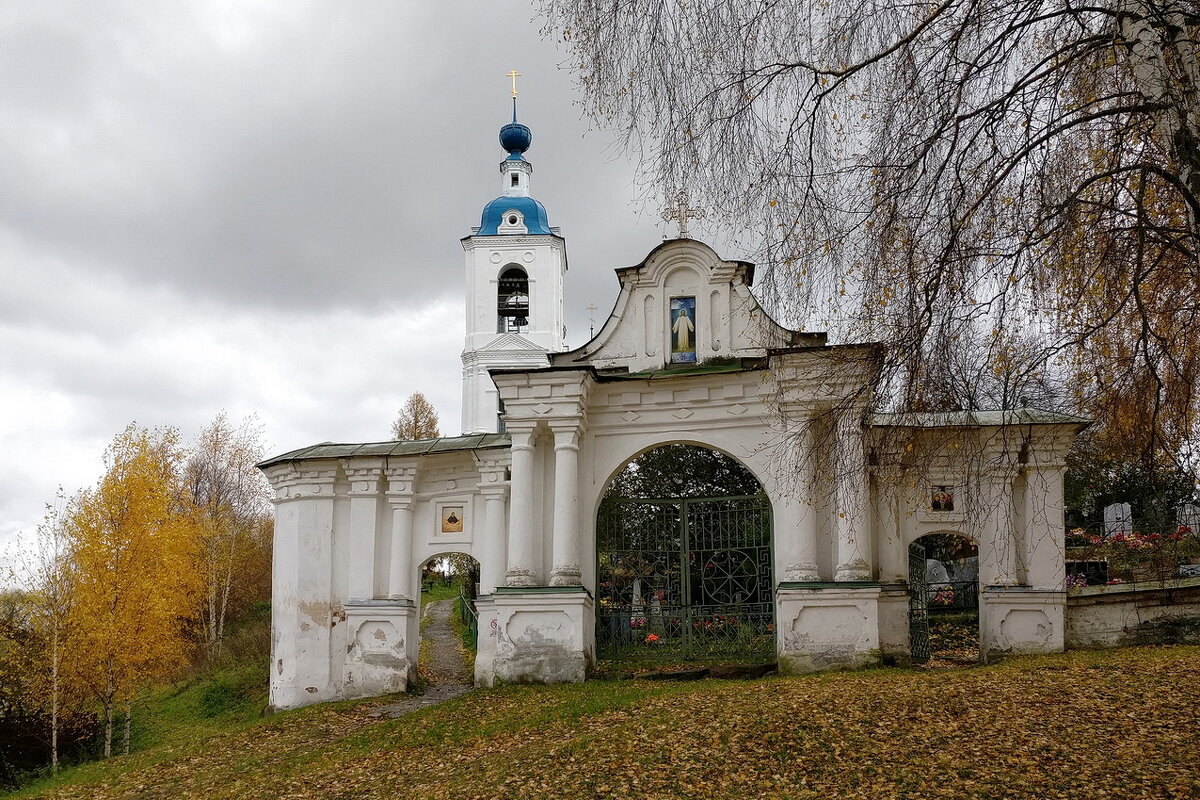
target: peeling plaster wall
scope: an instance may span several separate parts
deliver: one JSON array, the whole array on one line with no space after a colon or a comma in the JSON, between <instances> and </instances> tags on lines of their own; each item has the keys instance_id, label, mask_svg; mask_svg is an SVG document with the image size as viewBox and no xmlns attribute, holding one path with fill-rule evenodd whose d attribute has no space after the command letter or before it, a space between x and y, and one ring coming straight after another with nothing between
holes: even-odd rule
<instances>
[{"instance_id":1,"label":"peeling plaster wall","mask_svg":"<svg viewBox=\"0 0 1200 800\"><path fill-rule=\"evenodd\" d=\"M1089 587L1071 592L1067 599L1066 622L1066 646L1072 648L1103 648L1142 643L1154 643L1157 636L1153 627L1182 622L1194 631L1193 635L1200 634L1200 579L1178 579L1168 588L1152 583Z\"/></svg>"}]
</instances>

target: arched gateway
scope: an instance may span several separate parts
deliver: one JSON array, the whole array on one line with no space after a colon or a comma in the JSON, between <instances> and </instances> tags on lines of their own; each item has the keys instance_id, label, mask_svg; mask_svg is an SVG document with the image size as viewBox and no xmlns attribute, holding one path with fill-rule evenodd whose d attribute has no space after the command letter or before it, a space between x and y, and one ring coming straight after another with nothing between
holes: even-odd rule
<instances>
[{"instance_id":1,"label":"arched gateway","mask_svg":"<svg viewBox=\"0 0 1200 800\"><path fill-rule=\"evenodd\" d=\"M771 506L761 484L741 463L718 451L686 444L668 444L648 451L633 459L614 476L600 504L596 525L597 565L596 645L598 658L668 660L768 656L775 654Z\"/></svg>"},{"instance_id":2,"label":"arched gateway","mask_svg":"<svg viewBox=\"0 0 1200 800\"><path fill-rule=\"evenodd\" d=\"M466 271L462 436L417 442L325 443L279 455L261 464L276 493L272 614L271 702L278 707L404 690L415 672L419 640L419 566L437 553L467 553L479 562L477 683L581 681L602 655L624 651L645 655L774 654L783 672L850 666L910 657L907 544L926 534L959 529L978 542L982 651L1054 651L1063 647L1062 461L1081 419L1027 409L984 413L872 415L881 349L871 343L830 343L824 334L789 330L773 321L753 296L754 265L720 258L709 246L681 235L654 248L641 263L616 270L620 286L611 312L584 346L565 352L566 242L530 191L532 132L515 119L501 129L503 193L485 206L478 227L462 240ZM698 464L727 480L711 488L685 489L702 471ZM641 487L657 459L667 459L660 488ZM682 443L699 443L688 464L679 465Z\"/></svg>"}]
</instances>

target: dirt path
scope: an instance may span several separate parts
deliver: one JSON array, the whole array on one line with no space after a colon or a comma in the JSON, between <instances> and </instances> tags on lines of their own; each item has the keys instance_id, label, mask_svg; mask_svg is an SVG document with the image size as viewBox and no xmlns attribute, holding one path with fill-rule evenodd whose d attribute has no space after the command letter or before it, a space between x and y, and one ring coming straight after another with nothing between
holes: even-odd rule
<instances>
[{"instance_id":1,"label":"dirt path","mask_svg":"<svg viewBox=\"0 0 1200 800\"><path fill-rule=\"evenodd\" d=\"M467 672L461 641L451 625L450 619L454 611L455 599L432 601L426 607L423 614L422 639L426 646L423 650L419 667L421 675L434 686L461 685L469 687L473 682L472 676Z\"/></svg>"},{"instance_id":2,"label":"dirt path","mask_svg":"<svg viewBox=\"0 0 1200 800\"><path fill-rule=\"evenodd\" d=\"M454 598L429 602L424 608L421 629L422 643L419 667L419 672L424 684L422 693L374 710L370 716L395 718L411 712L461 695L473 688L473 677L468 671L460 639L449 622L454 610Z\"/></svg>"}]
</instances>

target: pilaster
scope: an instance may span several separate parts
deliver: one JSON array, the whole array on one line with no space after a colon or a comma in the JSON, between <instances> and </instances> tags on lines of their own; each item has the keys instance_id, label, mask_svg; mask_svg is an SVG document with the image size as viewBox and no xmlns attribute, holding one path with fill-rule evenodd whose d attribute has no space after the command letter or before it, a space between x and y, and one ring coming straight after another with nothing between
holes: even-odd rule
<instances>
[{"instance_id":1,"label":"pilaster","mask_svg":"<svg viewBox=\"0 0 1200 800\"><path fill-rule=\"evenodd\" d=\"M900 501L903 489L902 484L904 470L896 465L871 467L874 483L873 501L877 511L878 527L875 539L877 546L880 583L885 584L906 583L908 578L908 556L901 523Z\"/></svg>"},{"instance_id":2,"label":"pilaster","mask_svg":"<svg viewBox=\"0 0 1200 800\"><path fill-rule=\"evenodd\" d=\"M1013 480L1015 476L1015 466L998 465L988 467L981 472L982 497L977 513L977 530L976 537L979 550L979 586L1009 587L1018 585L1016 574L1016 546L1014 534L1013 505Z\"/></svg>"},{"instance_id":3,"label":"pilaster","mask_svg":"<svg viewBox=\"0 0 1200 800\"><path fill-rule=\"evenodd\" d=\"M271 705L279 709L296 707L337 698L340 687L332 685L330 676L331 628L336 623L331 584L331 554L336 466L325 462L302 462L275 465L265 472L273 488L276 513L273 548L272 615L272 648L270 678Z\"/></svg>"},{"instance_id":4,"label":"pilaster","mask_svg":"<svg viewBox=\"0 0 1200 800\"><path fill-rule=\"evenodd\" d=\"M867 581L871 579L871 567L866 558L867 552L865 539L868 504L867 482L861 409L852 408L838 412L836 422L836 471L834 528L836 537L837 557L835 580L841 582Z\"/></svg>"},{"instance_id":5,"label":"pilaster","mask_svg":"<svg viewBox=\"0 0 1200 800\"><path fill-rule=\"evenodd\" d=\"M381 459L369 459L343 463L343 470L349 482L350 512L348 600L352 602L374 599L376 595L376 573L378 558L380 482L383 472Z\"/></svg>"},{"instance_id":6,"label":"pilaster","mask_svg":"<svg viewBox=\"0 0 1200 800\"><path fill-rule=\"evenodd\" d=\"M1022 520L1025 528L1021 537L1024 550L1020 558L1025 566L1026 581L1031 587L1055 591L1062 589L1065 576L1064 505L1063 495L1064 464L1038 463L1024 467L1025 479Z\"/></svg>"},{"instance_id":7,"label":"pilaster","mask_svg":"<svg viewBox=\"0 0 1200 800\"><path fill-rule=\"evenodd\" d=\"M387 499L392 511L391 530L391 556L388 568L388 599L416 601L414 589L415 567L413 563L413 522L414 488L417 475L417 462L388 464L386 471L388 482Z\"/></svg>"},{"instance_id":8,"label":"pilaster","mask_svg":"<svg viewBox=\"0 0 1200 800\"><path fill-rule=\"evenodd\" d=\"M796 582L812 582L820 580L816 556L817 546L815 484L814 480L815 466L814 437L811 420L804 420L794 436L794 449L798 454L793 486L783 485L775 516L777 521L775 533L777 563L783 565L782 580Z\"/></svg>"},{"instance_id":9,"label":"pilaster","mask_svg":"<svg viewBox=\"0 0 1200 800\"><path fill-rule=\"evenodd\" d=\"M533 489L533 426L514 427L510 425L509 431L511 438L511 470L507 567L505 575L505 585L511 587L536 586L539 581L536 566L536 555L540 537L534 526Z\"/></svg>"},{"instance_id":10,"label":"pilaster","mask_svg":"<svg viewBox=\"0 0 1200 800\"><path fill-rule=\"evenodd\" d=\"M555 473L555 484L553 535L553 565L549 583L554 586L581 586L578 486L578 452L581 433L580 420L551 422L554 439Z\"/></svg>"},{"instance_id":11,"label":"pilaster","mask_svg":"<svg viewBox=\"0 0 1200 800\"><path fill-rule=\"evenodd\" d=\"M481 478L478 488L485 501L484 524L479 544L480 580L480 594L489 595L498 587L504 585L506 570L506 502L510 488L506 473L508 468L507 460L493 459L482 462L479 466Z\"/></svg>"}]
</instances>

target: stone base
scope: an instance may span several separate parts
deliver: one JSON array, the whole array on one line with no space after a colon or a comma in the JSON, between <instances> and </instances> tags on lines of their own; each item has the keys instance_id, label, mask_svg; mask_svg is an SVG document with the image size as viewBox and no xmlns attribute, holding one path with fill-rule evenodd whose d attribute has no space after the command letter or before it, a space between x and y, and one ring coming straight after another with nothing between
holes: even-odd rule
<instances>
[{"instance_id":1,"label":"stone base","mask_svg":"<svg viewBox=\"0 0 1200 800\"><path fill-rule=\"evenodd\" d=\"M1009 654L1051 653L1064 651L1064 611L1066 603L1066 593L1062 591L1036 589L1028 587L1010 587L988 586L980 590L981 657L985 661L991 661Z\"/></svg>"},{"instance_id":2,"label":"stone base","mask_svg":"<svg viewBox=\"0 0 1200 800\"><path fill-rule=\"evenodd\" d=\"M416 676L417 655L419 646L419 622L415 605L408 599L359 601L345 605L347 648L344 667L341 700L406 691Z\"/></svg>"},{"instance_id":3,"label":"stone base","mask_svg":"<svg viewBox=\"0 0 1200 800\"><path fill-rule=\"evenodd\" d=\"M836 583L819 584L781 584L776 593L777 642L780 673L797 674L831 669L854 668L878 663L880 658L879 617L880 587L875 584L841 586Z\"/></svg>"},{"instance_id":4,"label":"stone base","mask_svg":"<svg viewBox=\"0 0 1200 800\"><path fill-rule=\"evenodd\" d=\"M892 664L907 665L911 663L911 653L909 625L909 590L907 584L887 584L882 586L878 604L879 632L879 649L886 663Z\"/></svg>"},{"instance_id":5,"label":"stone base","mask_svg":"<svg viewBox=\"0 0 1200 800\"><path fill-rule=\"evenodd\" d=\"M550 683L583 682L590 667L594 667L594 606L590 594L582 587L566 587L500 588L492 595L488 621L480 612L480 643L487 637L494 639L494 649L490 654L490 676L482 674L477 660L476 683L489 686L498 683Z\"/></svg>"},{"instance_id":6,"label":"stone base","mask_svg":"<svg viewBox=\"0 0 1200 800\"><path fill-rule=\"evenodd\" d=\"M475 600L477 615L477 645L474 666L474 686L489 688L494 685L494 673L493 668L496 651L499 626L498 613L492 595L480 595Z\"/></svg>"}]
</instances>

